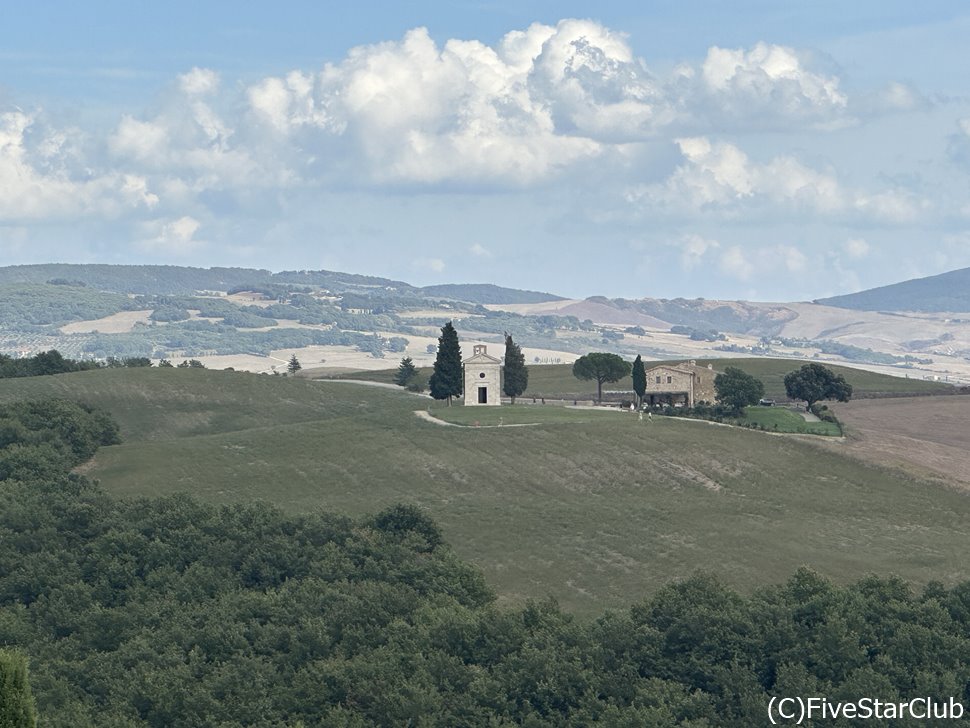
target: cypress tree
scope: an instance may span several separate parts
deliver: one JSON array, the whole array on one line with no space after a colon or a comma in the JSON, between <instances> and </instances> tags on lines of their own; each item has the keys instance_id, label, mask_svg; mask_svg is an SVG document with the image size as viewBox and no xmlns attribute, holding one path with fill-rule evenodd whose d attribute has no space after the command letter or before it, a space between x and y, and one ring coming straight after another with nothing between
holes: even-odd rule
<instances>
[{"instance_id":1,"label":"cypress tree","mask_svg":"<svg viewBox=\"0 0 970 728\"><path fill-rule=\"evenodd\" d=\"M303 368L302 367L296 356L295 352L291 357L287 366L287 370L290 375L294 375Z\"/></svg>"},{"instance_id":2,"label":"cypress tree","mask_svg":"<svg viewBox=\"0 0 970 728\"><path fill-rule=\"evenodd\" d=\"M516 396L520 395L526 390L528 383L528 370L525 364L525 359L520 346L514 343L510 334L505 333L505 352L503 392L511 398L511 402L514 406Z\"/></svg>"},{"instance_id":3,"label":"cypress tree","mask_svg":"<svg viewBox=\"0 0 970 728\"><path fill-rule=\"evenodd\" d=\"M433 372L429 381L429 388L432 396L436 399L447 399L450 407L452 397L461 395L463 386L462 359L458 335L451 321L442 327L442 334L439 339L438 349Z\"/></svg>"},{"instance_id":4,"label":"cypress tree","mask_svg":"<svg viewBox=\"0 0 970 728\"><path fill-rule=\"evenodd\" d=\"M395 384L404 387L416 376L417 370L411 357L403 357L394 378Z\"/></svg>"},{"instance_id":5,"label":"cypress tree","mask_svg":"<svg viewBox=\"0 0 970 728\"><path fill-rule=\"evenodd\" d=\"M22 654L0 649L0 728L35 728L37 724L37 717L35 703L29 684L26 658Z\"/></svg>"},{"instance_id":6,"label":"cypress tree","mask_svg":"<svg viewBox=\"0 0 970 728\"><path fill-rule=\"evenodd\" d=\"M645 395L646 387L646 380L645 367L639 354L634 361L632 371L632 381L633 389L637 395L638 399L638 405L642 405L643 399Z\"/></svg>"}]
</instances>

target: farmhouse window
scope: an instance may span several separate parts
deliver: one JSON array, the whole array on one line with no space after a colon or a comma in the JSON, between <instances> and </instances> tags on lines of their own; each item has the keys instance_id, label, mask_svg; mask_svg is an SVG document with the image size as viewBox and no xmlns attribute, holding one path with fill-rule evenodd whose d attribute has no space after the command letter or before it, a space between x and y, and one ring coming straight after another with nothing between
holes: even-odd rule
<instances>
[{"instance_id":1,"label":"farmhouse window","mask_svg":"<svg viewBox=\"0 0 970 728\"><path fill-rule=\"evenodd\" d=\"M660 376L656 376L656 384L660 384L661 382L661 378Z\"/></svg>"},{"instance_id":2,"label":"farmhouse window","mask_svg":"<svg viewBox=\"0 0 970 728\"><path fill-rule=\"evenodd\" d=\"M668 384L672 383L672 378L671 376L667 376L667 382Z\"/></svg>"}]
</instances>

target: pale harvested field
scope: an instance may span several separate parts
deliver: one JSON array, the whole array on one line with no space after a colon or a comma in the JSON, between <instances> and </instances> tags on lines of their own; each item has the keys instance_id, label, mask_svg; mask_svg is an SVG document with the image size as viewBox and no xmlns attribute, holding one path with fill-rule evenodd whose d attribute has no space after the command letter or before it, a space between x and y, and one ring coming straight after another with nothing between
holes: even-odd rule
<instances>
[{"instance_id":1,"label":"pale harvested field","mask_svg":"<svg viewBox=\"0 0 970 728\"><path fill-rule=\"evenodd\" d=\"M126 333L131 331L137 323L149 324L149 316L153 313L153 308L148 310L128 311L118 313L96 320L83 321L70 323L60 328L61 333L68 334L80 334L97 332L107 334Z\"/></svg>"},{"instance_id":2,"label":"pale harvested field","mask_svg":"<svg viewBox=\"0 0 970 728\"><path fill-rule=\"evenodd\" d=\"M870 462L889 467L899 467L916 474L930 474L970 487L970 395L953 395L904 398L861 400L830 406L847 426L846 449L852 454Z\"/></svg>"},{"instance_id":3,"label":"pale harvested field","mask_svg":"<svg viewBox=\"0 0 970 728\"><path fill-rule=\"evenodd\" d=\"M525 304L487 304L485 308L512 312L524 315L536 315L551 314L563 316L575 316L581 320L589 319L598 324L608 324L628 326L637 325L657 329L668 330L671 324L655 317L634 311L622 311L595 301L572 299L567 300Z\"/></svg>"},{"instance_id":4,"label":"pale harvested field","mask_svg":"<svg viewBox=\"0 0 970 728\"><path fill-rule=\"evenodd\" d=\"M297 349L275 350L268 357L245 354L190 357L172 357L171 361L176 365L189 358L199 359L209 369L231 369L260 373L284 372L291 356L295 354L304 369L333 369L337 371L379 370L396 367L403 356L410 356L418 367L434 365L435 353L427 353L427 345L432 344L437 345L437 338L407 335L408 345L406 351L398 353L387 352L382 360L348 346L313 346ZM579 356L573 353L527 347L522 347L527 363L532 363L535 357L542 359L560 359L562 363L571 363ZM487 343L489 354L500 357L504 354L504 345L494 342L484 342L471 339L461 340L463 354L470 355L475 343ZM381 332L382 337L400 336L400 334Z\"/></svg>"}]
</instances>

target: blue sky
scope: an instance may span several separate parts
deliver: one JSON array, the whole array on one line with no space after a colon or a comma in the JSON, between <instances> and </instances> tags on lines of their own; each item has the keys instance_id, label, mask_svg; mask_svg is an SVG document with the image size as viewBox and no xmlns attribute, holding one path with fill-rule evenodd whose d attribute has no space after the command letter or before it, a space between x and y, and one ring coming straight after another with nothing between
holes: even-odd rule
<instances>
[{"instance_id":1,"label":"blue sky","mask_svg":"<svg viewBox=\"0 0 970 728\"><path fill-rule=\"evenodd\" d=\"M0 265L54 261L248 266L281 269L331 268L426 283L483 281L568 294L804 300L970 265L970 90L967 77L970 13L962 3L589 2L199 3L124 2L19 4L0 2Z\"/></svg>"}]
</instances>

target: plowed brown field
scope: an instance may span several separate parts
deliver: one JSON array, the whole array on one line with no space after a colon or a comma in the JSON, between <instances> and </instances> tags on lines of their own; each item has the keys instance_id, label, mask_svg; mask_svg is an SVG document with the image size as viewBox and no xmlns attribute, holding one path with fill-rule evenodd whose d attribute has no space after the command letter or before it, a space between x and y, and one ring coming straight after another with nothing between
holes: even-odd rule
<instances>
[{"instance_id":1,"label":"plowed brown field","mask_svg":"<svg viewBox=\"0 0 970 728\"><path fill-rule=\"evenodd\" d=\"M955 395L861 400L831 406L846 426L847 441L844 446L855 455L871 462L890 467L899 467L917 474L932 474L970 487L970 396Z\"/></svg>"}]
</instances>

